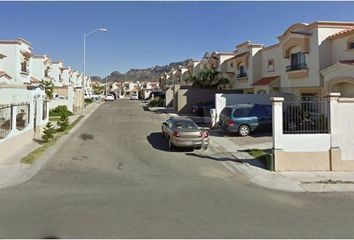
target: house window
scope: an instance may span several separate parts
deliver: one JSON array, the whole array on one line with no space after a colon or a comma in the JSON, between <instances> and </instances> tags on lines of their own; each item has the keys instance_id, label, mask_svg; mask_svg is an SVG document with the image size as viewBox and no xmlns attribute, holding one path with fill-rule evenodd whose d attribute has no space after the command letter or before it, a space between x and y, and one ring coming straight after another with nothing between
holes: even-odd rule
<instances>
[{"instance_id":1,"label":"house window","mask_svg":"<svg viewBox=\"0 0 354 240\"><path fill-rule=\"evenodd\" d=\"M239 65L239 74L236 76L239 78L247 77L247 73L245 69L244 65Z\"/></svg>"},{"instance_id":2,"label":"house window","mask_svg":"<svg viewBox=\"0 0 354 240\"><path fill-rule=\"evenodd\" d=\"M301 52L296 53L292 54L291 53L291 58L290 60L291 62L289 66L287 66L287 71L291 71L296 70L306 69L305 56L305 54Z\"/></svg>"},{"instance_id":3,"label":"house window","mask_svg":"<svg viewBox=\"0 0 354 240\"><path fill-rule=\"evenodd\" d=\"M348 42L348 49L354 49L354 40L352 40Z\"/></svg>"},{"instance_id":4,"label":"house window","mask_svg":"<svg viewBox=\"0 0 354 240\"><path fill-rule=\"evenodd\" d=\"M27 61L23 61L21 64L21 71L24 72L28 72L28 70Z\"/></svg>"},{"instance_id":5,"label":"house window","mask_svg":"<svg viewBox=\"0 0 354 240\"><path fill-rule=\"evenodd\" d=\"M268 63L267 66L268 72L274 71L274 59L270 59L269 61L268 59Z\"/></svg>"},{"instance_id":6,"label":"house window","mask_svg":"<svg viewBox=\"0 0 354 240\"><path fill-rule=\"evenodd\" d=\"M45 69L44 74L45 77L49 77L49 67Z\"/></svg>"}]
</instances>

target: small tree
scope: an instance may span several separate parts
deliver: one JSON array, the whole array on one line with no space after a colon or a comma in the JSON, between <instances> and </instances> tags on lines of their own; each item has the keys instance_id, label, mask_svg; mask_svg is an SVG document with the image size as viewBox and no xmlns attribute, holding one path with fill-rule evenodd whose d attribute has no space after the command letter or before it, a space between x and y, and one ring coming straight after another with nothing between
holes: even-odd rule
<instances>
[{"instance_id":1,"label":"small tree","mask_svg":"<svg viewBox=\"0 0 354 240\"><path fill-rule=\"evenodd\" d=\"M92 85L93 91L94 94L99 95L103 93L105 89L105 86L102 86L98 84L94 84Z\"/></svg>"},{"instance_id":2,"label":"small tree","mask_svg":"<svg viewBox=\"0 0 354 240\"><path fill-rule=\"evenodd\" d=\"M54 127L51 122L48 122L46 125L46 126L43 132L42 140L45 142L47 142L53 138L56 131Z\"/></svg>"},{"instance_id":3,"label":"small tree","mask_svg":"<svg viewBox=\"0 0 354 240\"><path fill-rule=\"evenodd\" d=\"M218 89L219 87L224 85L229 84L229 82L228 78L222 77L220 72L215 69L204 69L199 73L197 77L193 76L190 75L186 80L188 82L192 83L192 86L197 88L212 89Z\"/></svg>"},{"instance_id":4,"label":"small tree","mask_svg":"<svg viewBox=\"0 0 354 240\"><path fill-rule=\"evenodd\" d=\"M66 130L69 125L69 117L71 112L67 110L66 106L65 105L61 111L59 111L60 120L59 118L59 122L58 120L57 124L59 128L58 131L62 131L61 132ZM66 112L65 110L66 108Z\"/></svg>"},{"instance_id":5,"label":"small tree","mask_svg":"<svg viewBox=\"0 0 354 240\"><path fill-rule=\"evenodd\" d=\"M48 99L52 99L53 97L53 91L54 85L51 80L48 81L42 80L41 86L45 89L45 93L46 93Z\"/></svg>"}]
</instances>

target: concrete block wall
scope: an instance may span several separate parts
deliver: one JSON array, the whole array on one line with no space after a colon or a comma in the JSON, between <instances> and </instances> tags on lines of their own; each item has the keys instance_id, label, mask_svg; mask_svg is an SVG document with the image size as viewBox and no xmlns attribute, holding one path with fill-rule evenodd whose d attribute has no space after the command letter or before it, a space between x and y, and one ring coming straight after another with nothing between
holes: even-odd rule
<instances>
[{"instance_id":1,"label":"concrete block wall","mask_svg":"<svg viewBox=\"0 0 354 240\"><path fill-rule=\"evenodd\" d=\"M352 132L352 124L354 121L354 98L340 98L340 93L332 93L329 95L330 107L330 133L326 134L290 134L292 135L283 134L283 104L284 98L272 98L273 114L273 143L274 161L275 171L350 171L354 170L354 140L353 135L348 133Z\"/></svg>"}]
</instances>

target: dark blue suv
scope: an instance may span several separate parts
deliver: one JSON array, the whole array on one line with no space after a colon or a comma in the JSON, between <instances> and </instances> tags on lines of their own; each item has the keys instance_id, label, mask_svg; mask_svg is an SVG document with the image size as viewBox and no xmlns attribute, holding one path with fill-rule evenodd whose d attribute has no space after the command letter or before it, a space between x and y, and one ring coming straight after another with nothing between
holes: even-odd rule
<instances>
[{"instance_id":1,"label":"dark blue suv","mask_svg":"<svg viewBox=\"0 0 354 240\"><path fill-rule=\"evenodd\" d=\"M220 114L219 121L220 126L229 132L236 132L242 136L246 136L250 134L250 132L257 130L266 130L271 131L272 127L272 105L254 104L237 104L239 105L229 106L225 107Z\"/></svg>"}]
</instances>

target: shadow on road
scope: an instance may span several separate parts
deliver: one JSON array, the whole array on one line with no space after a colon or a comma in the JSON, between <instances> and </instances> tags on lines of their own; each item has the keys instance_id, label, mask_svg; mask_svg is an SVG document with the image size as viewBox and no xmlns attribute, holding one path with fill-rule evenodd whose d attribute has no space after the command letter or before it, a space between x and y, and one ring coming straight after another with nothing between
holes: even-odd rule
<instances>
[{"instance_id":1,"label":"shadow on road","mask_svg":"<svg viewBox=\"0 0 354 240\"><path fill-rule=\"evenodd\" d=\"M266 164L262 163L256 159L246 159L238 160L234 158L231 158L219 156L205 155L194 153L186 153L187 156L192 156L201 158L206 159L208 159L221 162L226 161L232 161L238 164L244 164L246 163L255 167L262 168L260 169L265 169L265 165Z\"/></svg>"},{"instance_id":2,"label":"shadow on road","mask_svg":"<svg viewBox=\"0 0 354 240\"><path fill-rule=\"evenodd\" d=\"M169 149L167 140L166 139L160 132L154 132L156 133L151 133L147 138L148 141L153 148L161 151L172 152L193 152L194 149L192 148L179 148Z\"/></svg>"},{"instance_id":3,"label":"shadow on road","mask_svg":"<svg viewBox=\"0 0 354 240\"><path fill-rule=\"evenodd\" d=\"M220 156L204 155L196 153L186 153L187 156L192 156L201 158L206 159L208 159L216 161L228 161L239 162L233 158L229 158Z\"/></svg>"}]
</instances>

